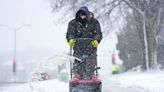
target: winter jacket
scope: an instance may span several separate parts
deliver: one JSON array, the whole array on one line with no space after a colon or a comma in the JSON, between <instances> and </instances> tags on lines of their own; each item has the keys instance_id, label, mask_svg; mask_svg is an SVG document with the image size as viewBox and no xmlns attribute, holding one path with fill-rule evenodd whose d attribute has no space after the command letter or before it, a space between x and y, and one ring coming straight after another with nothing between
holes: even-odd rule
<instances>
[{"instance_id":1,"label":"winter jacket","mask_svg":"<svg viewBox=\"0 0 164 92\"><path fill-rule=\"evenodd\" d=\"M81 10L77 11L75 19L71 20L69 23L66 36L66 38L69 42L69 39L73 39L84 38L91 38L93 40L98 40L96 41L100 42L102 38L102 34L99 22L95 19L93 18L89 18L88 13L90 12L84 9L79 9ZM85 11L87 16L87 19L85 24L81 23L81 21L79 21L79 11ZM75 51L83 44L77 44L78 43L77 40L74 48L74 52ZM94 49L97 49L95 48L91 47ZM82 43L84 44L86 43Z\"/></svg>"}]
</instances>

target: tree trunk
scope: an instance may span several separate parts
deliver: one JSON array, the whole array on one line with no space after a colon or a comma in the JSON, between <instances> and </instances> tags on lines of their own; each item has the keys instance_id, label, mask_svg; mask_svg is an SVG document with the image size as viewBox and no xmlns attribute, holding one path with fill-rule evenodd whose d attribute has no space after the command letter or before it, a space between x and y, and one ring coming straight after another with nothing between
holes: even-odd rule
<instances>
[{"instance_id":1,"label":"tree trunk","mask_svg":"<svg viewBox=\"0 0 164 92\"><path fill-rule=\"evenodd\" d=\"M143 28L144 42L144 53L146 64L146 69L149 70L149 60L148 47L149 47L148 42L147 36L146 25L146 17L144 12L142 13L143 21Z\"/></svg>"}]
</instances>

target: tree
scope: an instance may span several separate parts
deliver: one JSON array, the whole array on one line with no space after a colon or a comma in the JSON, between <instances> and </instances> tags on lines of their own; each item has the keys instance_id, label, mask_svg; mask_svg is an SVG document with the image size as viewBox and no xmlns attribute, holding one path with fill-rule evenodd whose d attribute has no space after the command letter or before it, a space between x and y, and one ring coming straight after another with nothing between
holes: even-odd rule
<instances>
[{"instance_id":1,"label":"tree","mask_svg":"<svg viewBox=\"0 0 164 92\"><path fill-rule=\"evenodd\" d=\"M156 50L157 46L156 34L158 33L159 29L158 29L161 23L161 19L163 16L163 11L161 7L160 6L160 0L121 0L131 8L133 9L135 15L134 15L137 21L138 20L139 24L138 26L144 29L140 30L140 35L142 35L141 40L143 41L144 47L144 53L146 64L146 69L149 69L149 66L152 69L156 68L157 62L157 54Z\"/></svg>"},{"instance_id":2,"label":"tree","mask_svg":"<svg viewBox=\"0 0 164 92\"><path fill-rule=\"evenodd\" d=\"M143 46L142 42L143 43L141 39L140 40L140 35L138 31L139 30L141 30L137 27L137 23L135 19L135 16L133 16L133 13L128 13L128 11L126 12L127 16L123 17L127 20L126 26L122 29L120 33L117 34L118 40L117 49L120 50L120 51L119 55L122 60L124 61L123 66L124 66L124 70L126 71L134 67L137 67L138 65L142 65L142 68L145 69L146 65L144 61L143 50L144 50Z\"/></svg>"}]
</instances>

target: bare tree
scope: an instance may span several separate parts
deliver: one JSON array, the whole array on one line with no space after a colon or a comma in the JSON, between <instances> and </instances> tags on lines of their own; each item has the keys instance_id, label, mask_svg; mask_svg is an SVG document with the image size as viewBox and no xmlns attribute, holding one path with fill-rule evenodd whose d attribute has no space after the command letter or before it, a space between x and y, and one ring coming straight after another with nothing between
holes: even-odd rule
<instances>
[{"instance_id":1,"label":"bare tree","mask_svg":"<svg viewBox=\"0 0 164 92\"><path fill-rule=\"evenodd\" d=\"M52 8L52 12L54 12L58 11L65 6L68 5L67 8L68 9L67 12L64 12L66 13L62 15L65 15L71 12L74 16L76 12L81 6L95 7L92 10L93 13L95 13L95 17L100 21L103 26L102 29L105 28L105 30L103 30L103 33L109 33L111 24L112 23L110 17L112 16L110 16L112 12L113 11L120 5L122 1L120 0L102 0L104 1L96 0L86 0L88 1L82 0L50 0L50 4ZM114 16L117 19L119 19L119 14L118 16ZM60 16L64 18L60 18L63 19L66 17L64 16ZM113 18L113 16L111 17Z\"/></svg>"},{"instance_id":2,"label":"bare tree","mask_svg":"<svg viewBox=\"0 0 164 92\"><path fill-rule=\"evenodd\" d=\"M92 0L82 1L84 0L49 0L51 1L51 5L53 9L53 11L60 10L63 6L67 5L71 6L67 9L69 10L76 11L82 5L91 6L92 3L99 3L94 8L93 12L97 14L97 18L104 22L102 22L102 25L108 25L103 27L105 28L109 27L109 24L111 24L110 17L111 13L119 6L124 5L125 8L125 5L131 8L136 22L135 21L141 41L143 45L143 52L146 68L147 69L151 68L152 69L156 68L157 62L157 54L156 50L157 46L157 40L156 36L159 32L159 29L161 24L161 20L163 17L164 12L163 11L164 9L161 8L160 1L163 1L161 0L103 0L103 2L99 0L94 1ZM120 14L116 15L116 18L119 18ZM110 27L109 29L106 29L106 31L109 31ZM101 10L101 11L98 10L102 9Z\"/></svg>"},{"instance_id":3,"label":"bare tree","mask_svg":"<svg viewBox=\"0 0 164 92\"><path fill-rule=\"evenodd\" d=\"M156 34L157 34L159 29L158 29L160 25L161 21L161 19L163 16L163 11L161 7L160 6L160 0L121 0L125 3L131 8L134 10L134 14L137 14L135 15L137 19L138 20L142 20L138 22L142 24L141 26L140 24L140 28L143 28L141 34L142 32L143 37L140 39L143 39L144 45L144 53L146 64L146 69L152 68L150 69L152 69L156 68L157 62L156 48L157 48Z\"/></svg>"}]
</instances>

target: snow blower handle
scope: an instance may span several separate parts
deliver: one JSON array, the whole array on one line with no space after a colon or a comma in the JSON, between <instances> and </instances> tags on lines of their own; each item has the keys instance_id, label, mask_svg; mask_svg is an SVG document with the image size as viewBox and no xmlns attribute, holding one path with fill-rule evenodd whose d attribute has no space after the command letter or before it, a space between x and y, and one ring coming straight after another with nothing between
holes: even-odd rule
<instances>
[{"instance_id":1,"label":"snow blower handle","mask_svg":"<svg viewBox=\"0 0 164 92\"><path fill-rule=\"evenodd\" d=\"M72 80L72 61L70 61L70 76ZM72 53L73 48L70 46L70 56L73 56Z\"/></svg>"}]
</instances>

